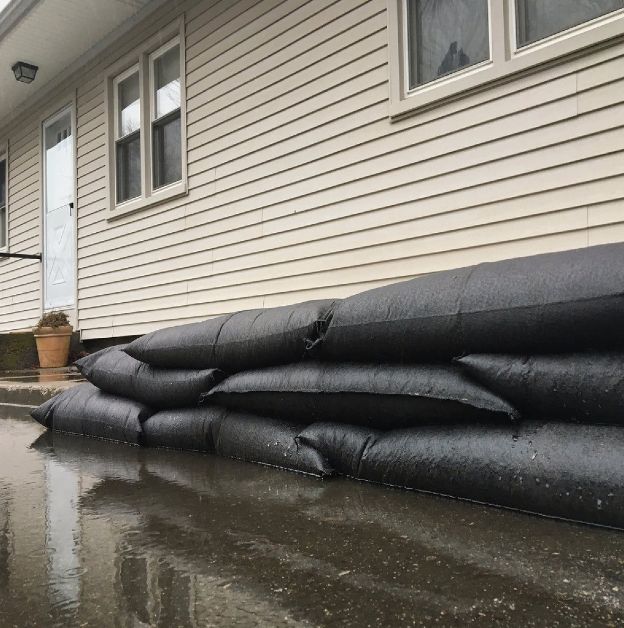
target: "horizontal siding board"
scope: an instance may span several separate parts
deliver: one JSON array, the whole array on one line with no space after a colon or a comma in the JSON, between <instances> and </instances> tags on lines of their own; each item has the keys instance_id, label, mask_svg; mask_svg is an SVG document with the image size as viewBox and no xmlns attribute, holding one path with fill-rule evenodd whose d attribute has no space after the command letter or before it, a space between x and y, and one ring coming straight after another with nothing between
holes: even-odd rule
<instances>
[{"instance_id":1,"label":"horizontal siding board","mask_svg":"<svg viewBox=\"0 0 624 628\"><path fill-rule=\"evenodd\" d=\"M568 199L569 206L575 205L578 197L587 194L588 201L597 196L601 200L620 195L622 178L602 179L587 189L578 182L589 181L603 175L608 176L622 172L621 164L607 156L589 161L560 166L555 170L550 172L538 171L525 176L503 181L482 190L479 186L472 188L471 195L461 190L448 195L444 195L418 201L404 201L403 206L412 210L415 216L419 215L419 207L423 208L420 212L443 213L458 208L487 203L496 204L518 197L526 199L526 207L530 204L529 192L536 194L542 191L549 191L554 187L553 180L557 182L564 194L567 187L577 183L576 187L569 192ZM326 216L317 216L316 220L294 221L301 216L292 215L283 227L291 227L291 235L282 235L284 242L288 243L290 238L296 239L298 230L303 241L314 237L314 233L304 230L305 225L313 225L323 221L334 220L340 217L332 207L327 207ZM114 267L123 268L125 262L130 262L132 258L121 258L109 266L94 265L86 274L95 274L95 283L107 280L107 276ZM178 268L188 259L188 264L192 264L192 256L187 258L185 246L180 244L181 258L177 257L175 248L168 250L168 256L171 264ZM259 257L266 258L262 251L266 248L260 241L255 241L250 244L250 249L259 251ZM206 248L212 244L208 235L197 244ZM237 262L250 264L262 263L262 260L249 259ZM134 277L141 277L146 269L135 269ZM396 207L395 215L406 210L401 207ZM282 251L282 255L293 256L294 252ZM213 251L217 256L222 255L217 249ZM240 233L242 238L243 230L239 229L234 234ZM322 237L318 229L316 237ZM602 188L603 192L597 191L597 187ZM392 209L392 203L387 205Z\"/></svg>"},{"instance_id":2,"label":"horizontal siding board","mask_svg":"<svg viewBox=\"0 0 624 628\"><path fill-rule=\"evenodd\" d=\"M580 93L578 97L578 108L580 114L598 109L602 109L621 104L624 91L624 78L598 87L594 89Z\"/></svg>"},{"instance_id":3,"label":"horizontal siding board","mask_svg":"<svg viewBox=\"0 0 624 628\"><path fill-rule=\"evenodd\" d=\"M588 203L588 225L590 228L600 226L624 222L624 181L622 187L622 198L619 198L601 203L597 204L593 204Z\"/></svg>"},{"instance_id":4,"label":"horizontal siding board","mask_svg":"<svg viewBox=\"0 0 624 628\"><path fill-rule=\"evenodd\" d=\"M624 78L624 59L621 55L607 61L594 65L590 68L577 72L577 86L580 93L604 84L619 80Z\"/></svg>"},{"instance_id":5,"label":"horizontal siding board","mask_svg":"<svg viewBox=\"0 0 624 628\"><path fill-rule=\"evenodd\" d=\"M178 308L190 315L208 314L206 303L225 302L237 298L284 293L304 287L308 289L316 287L320 288L336 285L342 282L353 283L371 279L379 275L386 277L395 274L402 264L402 273L409 268L422 268L418 260L427 252L438 255L445 252L454 254L465 248L472 250L521 240L528 241L550 235L565 235L568 241L575 240L581 242L580 246L585 246L586 213L581 210L572 210L564 227L555 215L537 224L523 226L524 219L513 224L513 236L509 240L501 239L501 233L497 230L479 235L474 229L471 233L444 235L445 244L441 249L438 243L424 243L395 257L390 249L386 255L379 251L380 255L356 265L349 264L347 259L343 267L317 268L309 272L309 266L299 273L291 275L273 275L263 280L249 273L242 279L250 279L237 285L231 283L222 287L217 285L206 288L206 294L196 293L197 304L191 302ZM126 305L117 306L125 323L145 321L155 314L142 309L145 305L140 303L137 313L129 313ZM504 235L512 235L512 230L505 230ZM322 257L318 262L327 262ZM156 307L155 312L163 311Z\"/></svg>"},{"instance_id":6,"label":"horizontal siding board","mask_svg":"<svg viewBox=\"0 0 624 628\"><path fill-rule=\"evenodd\" d=\"M316 22L306 21L282 35L267 41L253 51L252 62L244 56L212 72L210 64L193 69L193 60L190 60L187 75L189 83L186 96L192 100L199 92L199 88L193 88L201 79L209 76L214 93L210 95L215 98L249 80L252 86L267 83L266 74L279 77L283 77L297 71L296 66L318 59L318 55L327 55L327 42L346 30L380 12L379 7L365 0L349 0L340 2L333 2L323 11L314 15ZM309 59L301 58L309 55Z\"/></svg>"},{"instance_id":7,"label":"horizontal siding board","mask_svg":"<svg viewBox=\"0 0 624 628\"><path fill-rule=\"evenodd\" d=\"M365 160L368 156L377 157L407 145L431 141L448 142L451 138L454 146L457 135L479 125L496 124L496 120L520 118L527 111L568 97L574 98L574 77L564 77L551 83L546 90L543 85L525 90L521 103L508 98L500 99L496 107L483 106L467 111L462 111L443 119L435 119L424 124L409 124L405 122L389 125L386 110L380 117L375 112L374 121L367 125L357 126L352 130L347 127L344 133L327 137L319 132L315 133L320 141L310 141L308 145L298 144L295 150L284 148L277 159L266 150L246 158L246 154L217 167L218 180L228 179L232 181L251 181L289 170L288 180L294 175L293 170L296 166L314 163L319 173L335 168L334 164L353 163ZM353 118L360 120L364 114L360 110ZM324 166L323 161L334 167ZM348 155L353 155L352 159L348 161ZM190 174L195 172L191 167Z\"/></svg>"},{"instance_id":8,"label":"horizontal siding board","mask_svg":"<svg viewBox=\"0 0 624 628\"><path fill-rule=\"evenodd\" d=\"M518 198L498 204L469 208L462 211L448 212L444 215L420 216L415 212L396 211L383 229L378 226L383 219L373 215L368 225L365 220L352 221L360 230L352 234L350 225L344 220L337 220L329 226L320 224L318 228L294 232L291 241L283 238L279 247L263 238L252 243L257 250L266 250L274 254L257 255L263 266L285 260L299 259L334 251L347 251L410 238L448 232L474 225L501 222L533 215L565 211L573 200L578 200L578 191L566 188L538 195ZM584 189L583 198L586 204L601 201L620 190L624 176L616 182L596 182L593 189ZM137 299L136 290L142 294L142 280L136 279L118 284L114 300L118 303L129 303ZM172 294L179 285L166 275L159 275L158 285L148 287L146 294ZM204 268L188 269L188 281L183 284L184 293L192 291L193 277L201 281L206 272ZM104 303L109 297L97 297L98 285L91 290L85 290L85 294L93 294L97 304ZM222 250L215 255L230 259L237 252Z\"/></svg>"},{"instance_id":9,"label":"horizontal siding board","mask_svg":"<svg viewBox=\"0 0 624 628\"><path fill-rule=\"evenodd\" d=\"M223 10L219 11L219 2L209 8L205 8L195 19L187 14L187 56L189 61L209 49L217 48L216 54L221 54L228 49L222 47L232 45L230 38L232 34L238 34L244 42L259 29L265 28L281 15L285 9L292 11L293 3L282 0L253 0L246 2L238 2L237 6L230 6L230 10L235 12L234 17ZM223 33L227 33L225 37L221 34L221 39L212 35L216 32ZM209 59L203 58L198 61L199 66L206 63ZM228 7L227 2L220 7ZM282 11L274 12L281 7ZM265 19L269 15L268 23Z\"/></svg>"},{"instance_id":10,"label":"horizontal siding board","mask_svg":"<svg viewBox=\"0 0 624 628\"><path fill-rule=\"evenodd\" d=\"M248 127L256 119L291 109L295 104L303 102L345 82L368 72L377 67L384 66L387 58L386 35L382 29L350 46L346 56L344 49L324 58L318 63L307 68L305 73L294 75L261 90L252 92L246 97L238 98L233 103L229 93L224 100L228 105L220 108L214 100L206 105L190 108L187 116L191 132L196 132L191 128L194 123L201 121L200 130L212 129L232 120L236 128Z\"/></svg>"},{"instance_id":11,"label":"horizontal siding board","mask_svg":"<svg viewBox=\"0 0 624 628\"><path fill-rule=\"evenodd\" d=\"M286 0L272 0L256 4L253 9L246 11L247 18L246 24L233 29L229 27L226 37L222 37L220 41L211 43L198 30L187 35L187 66L190 72L202 66L214 70L230 63L245 54L249 54L261 45L299 23L309 18L308 8L312 7L319 11L324 9L324 3L312 0L295 3ZM192 23L187 23L187 34L192 27Z\"/></svg>"},{"instance_id":12,"label":"horizontal siding board","mask_svg":"<svg viewBox=\"0 0 624 628\"><path fill-rule=\"evenodd\" d=\"M565 103L556 103L535 112L530 116L520 114L511 120L502 119L490 129L484 128L473 129L465 141L458 132L453 138L456 149L465 145L471 147L478 141L484 143L494 137L501 137L509 133L517 134L538 124L547 124L565 116L572 116L576 105L570 100L570 108L565 107ZM376 172L384 168L399 167L392 162L393 157L386 154L379 147L370 151L371 155L381 155L375 158L375 164L371 165L359 163L352 167L352 175L345 177L352 180L356 176L367 176L367 169ZM406 154L403 164L410 164L439 154L441 148L435 145L438 140L431 140L432 146L428 148L423 145L416 145L413 150L405 148L398 151ZM269 177L263 180L260 184L254 183L235 190L237 198L251 199L253 192L261 192L265 187L274 190L279 186L280 178L277 174L273 179ZM111 229L108 233L106 251L111 252L110 238L123 230L124 235L119 239L115 239L113 247L120 248L127 246L131 234L142 230L141 226L127 231L127 225ZM192 215L187 226L198 227L205 218L205 212ZM310 179L310 184L317 188L325 188L323 178L319 176ZM300 178L291 170L289 174L289 188ZM227 204L231 199L227 198L221 200L216 190L213 203ZM338 175L332 172L325 178L331 183L335 183ZM309 168L310 174L324 170L315 164ZM470 155L458 155L459 161L471 161ZM140 240L148 239L149 235L144 232L136 236ZM198 188L198 182L192 176L190 181L194 189ZM332 165L341 166L341 160L335 156ZM366 150L360 149L360 155L366 156ZM404 143L409 144L410 138L407 134ZM194 237L204 237L200 230ZM267 207L270 203L262 203L263 207ZM411 154L418 154L418 160ZM514 145L514 151L518 146ZM401 141L400 137L395 139Z\"/></svg>"}]
</instances>

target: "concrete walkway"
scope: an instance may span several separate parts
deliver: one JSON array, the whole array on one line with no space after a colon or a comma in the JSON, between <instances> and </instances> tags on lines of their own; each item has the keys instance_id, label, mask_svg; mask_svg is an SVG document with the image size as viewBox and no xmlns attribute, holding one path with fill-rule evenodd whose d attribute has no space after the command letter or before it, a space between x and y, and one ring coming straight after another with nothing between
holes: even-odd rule
<instances>
[{"instance_id":1,"label":"concrete walkway","mask_svg":"<svg viewBox=\"0 0 624 628\"><path fill-rule=\"evenodd\" d=\"M29 370L19 371L0 371L0 404L29 407L35 407L62 391L85 380L73 366L66 368Z\"/></svg>"}]
</instances>

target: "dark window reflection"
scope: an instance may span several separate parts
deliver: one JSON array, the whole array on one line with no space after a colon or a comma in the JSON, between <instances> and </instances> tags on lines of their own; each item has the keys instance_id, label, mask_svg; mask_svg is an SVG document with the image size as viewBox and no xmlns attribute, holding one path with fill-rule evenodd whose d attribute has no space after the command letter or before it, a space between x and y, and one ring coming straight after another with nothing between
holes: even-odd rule
<instances>
[{"instance_id":1,"label":"dark window reflection","mask_svg":"<svg viewBox=\"0 0 624 628\"><path fill-rule=\"evenodd\" d=\"M485 61L490 58L489 41L488 0L408 0L407 9L409 56L409 84L410 88L427 83L466 67Z\"/></svg>"}]
</instances>

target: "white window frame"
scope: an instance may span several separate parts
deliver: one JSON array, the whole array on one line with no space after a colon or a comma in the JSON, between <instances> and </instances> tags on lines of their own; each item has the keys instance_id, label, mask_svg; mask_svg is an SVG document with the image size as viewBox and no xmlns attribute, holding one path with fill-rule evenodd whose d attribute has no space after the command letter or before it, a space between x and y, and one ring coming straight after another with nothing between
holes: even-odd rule
<instances>
[{"instance_id":1,"label":"white window frame","mask_svg":"<svg viewBox=\"0 0 624 628\"><path fill-rule=\"evenodd\" d=\"M624 35L624 9L612 12L528 45L518 48L516 24L516 0L488 0L490 36L490 59L428 83L409 89L408 63L407 0L387 0L388 14L390 88L390 117L394 118L432 107L507 80L513 75L560 62L568 56L591 46L595 46Z\"/></svg>"},{"instance_id":2,"label":"white window frame","mask_svg":"<svg viewBox=\"0 0 624 628\"><path fill-rule=\"evenodd\" d=\"M107 163L108 192L107 219L112 220L188 194L186 119L186 102L184 17L182 16L171 28L161 32L108 70L106 79ZM181 131L181 180L155 189L153 185L152 128L154 106L153 85L153 61L175 45L179 45L180 57L180 109ZM137 197L117 203L117 184L116 149L118 121L118 108L117 85L135 72L139 70L140 110L141 195Z\"/></svg>"},{"instance_id":3,"label":"white window frame","mask_svg":"<svg viewBox=\"0 0 624 628\"><path fill-rule=\"evenodd\" d=\"M6 196L5 201L5 232L6 240L4 245L0 245L0 252L8 252L9 248L9 189L8 185L9 179L9 157L8 144L0 144L0 161L5 161L5 192Z\"/></svg>"}]
</instances>

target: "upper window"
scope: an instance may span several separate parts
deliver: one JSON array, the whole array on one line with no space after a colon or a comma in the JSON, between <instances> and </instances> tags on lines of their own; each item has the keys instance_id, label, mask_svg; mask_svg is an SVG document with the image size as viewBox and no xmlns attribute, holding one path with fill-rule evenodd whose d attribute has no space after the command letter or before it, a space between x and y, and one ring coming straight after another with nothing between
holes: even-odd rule
<instances>
[{"instance_id":1,"label":"upper window","mask_svg":"<svg viewBox=\"0 0 624 628\"><path fill-rule=\"evenodd\" d=\"M111 193L115 207L111 215L119 215L174 196L186 192L185 172L184 99L183 60L181 56L180 36L157 49L141 54L137 63L112 79L109 94L111 113Z\"/></svg>"},{"instance_id":2,"label":"upper window","mask_svg":"<svg viewBox=\"0 0 624 628\"><path fill-rule=\"evenodd\" d=\"M390 69L391 77L391 115L397 115L476 88L514 73L549 61L624 33L624 0L388 0L390 33L396 44L391 49Z\"/></svg>"},{"instance_id":3,"label":"upper window","mask_svg":"<svg viewBox=\"0 0 624 628\"><path fill-rule=\"evenodd\" d=\"M624 0L517 0L516 4L517 28L517 42L520 47L546 38L615 11L624 7Z\"/></svg>"},{"instance_id":4,"label":"upper window","mask_svg":"<svg viewBox=\"0 0 624 628\"><path fill-rule=\"evenodd\" d=\"M116 200L118 204L141 196L141 128L140 93L140 77L138 67L132 69L123 76L115 80L115 97L116 107L115 122Z\"/></svg>"},{"instance_id":5,"label":"upper window","mask_svg":"<svg viewBox=\"0 0 624 628\"><path fill-rule=\"evenodd\" d=\"M0 154L0 249L3 249L7 247L8 216L7 215L7 162L6 157Z\"/></svg>"},{"instance_id":6,"label":"upper window","mask_svg":"<svg viewBox=\"0 0 624 628\"><path fill-rule=\"evenodd\" d=\"M155 189L181 180L181 99L180 76L180 49L177 43L164 51L152 57L151 61L152 117L152 141L153 185Z\"/></svg>"}]
</instances>

